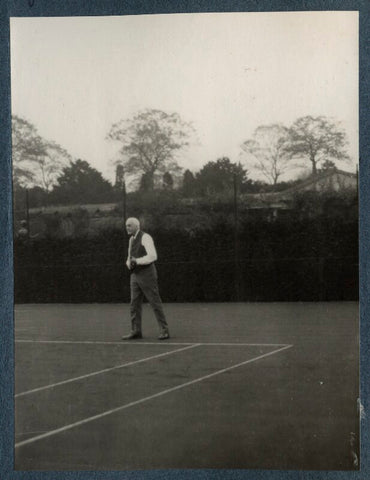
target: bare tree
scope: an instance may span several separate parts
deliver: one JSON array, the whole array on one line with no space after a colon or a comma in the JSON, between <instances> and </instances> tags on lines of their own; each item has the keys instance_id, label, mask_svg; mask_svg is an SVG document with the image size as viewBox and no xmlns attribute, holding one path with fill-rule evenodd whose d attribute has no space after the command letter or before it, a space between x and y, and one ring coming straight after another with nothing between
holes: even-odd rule
<instances>
[{"instance_id":1,"label":"bare tree","mask_svg":"<svg viewBox=\"0 0 370 480\"><path fill-rule=\"evenodd\" d=\"M39 186L48 192L51 186L55 183L58 176L62 171L63 167L67 165L71 158L67 151L54 142L48 141L42 138L37 132L36 128L29 122L17 116L12 116L13 175L15 185L26 186Z\"/></svg>"},{"instance_id":2,"label":"bare tree","mask_svg":"<svg viewBox=\"0 0 370 480\"><path fill-rule=\"evenodd\" d=\"M247 163L251 163L254 169L262 173L269 183L276 185L280 176L284 174L288 169L292 167L291 158L292 156L288 149L290 137L288 128L280 124L271 124L273 125L259 126L254 132L252 138L244 142L241 147L244 152L248 154L249 160L247 158Z\"/></svg>"},{"instance_id":3,"label":"bare tree","mask_svg":"<svg viewBox=\"0 0 370 480\"><path fill-rule=\"evenodd\" d=\"M346 135L343 129L341 129L337 123L324 116L315 117L309 116L299 118L295 121L290 129L291 140L289 148L289 151L294 158L311 161L312 174L316 174L318 169L318 163L327 160L340 160L349 161L349 157L346 150L347 142Z\"/></svg>"},{"instance_id":4,"label":"bare tree","mask_svg":"<svg viewBox=\"0 0 370 480\"><path fill-rule=\"evenodd\" d=\"M123 159L115 163L122 163L126 173L138 177L144 175L150 187L153 188L156 174L161 176L166 172L170 172L173 176L179 173L181 169L178 165L176 155L179 151L188 146L194 130L190 123L183 122L177 113L169 114L160 110L147 109L140 112L131 118L120 121L112 126L106 138L119 142L121 146L120 153Z\"/></svg>"},{"instance_id":5,"label":"bare tree","mask_svg":"<svg viewBox=\"0 0 370 480\"><path fill-rule=\"evenodd\" d=\"M37 135L36 128L29 122L17 116L13 115L12 118L12 151L13 177L14 185L23 187L33 183L34 173L30 164L30 144Z\"/></svg>"},{"instance_id":6,"label":"bare tree","mask_svg":"<svg viewBox=\"0 0 370 480\"><path fill-rule=\"evenodd\" d=\"M67 151L54 142L44 142L44 149L41 155L36 156L34 160L39 170L39 179L41 187L48 192L49 192L51 186L55 185L57 180L63 169L71 161L71 157Z\"/></svg>"}]
</instances>

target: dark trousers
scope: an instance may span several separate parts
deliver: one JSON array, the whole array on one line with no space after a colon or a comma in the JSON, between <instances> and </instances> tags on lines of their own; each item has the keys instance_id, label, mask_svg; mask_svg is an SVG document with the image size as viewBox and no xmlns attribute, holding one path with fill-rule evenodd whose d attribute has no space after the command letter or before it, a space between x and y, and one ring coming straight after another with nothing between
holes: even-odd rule
<instances>
[{"instance_id":1,"label":"dark trousers","mask_svg":"<svg viewBox=\"0 0 370 480\"><path fill-rule=\"evenodd\" d=\"M157 272L154 264L153 264L137 272L133 272L130 277L131 302L130 307L132 332L134 333L141 332L142 316L142 303L145 295L153 310L161 332L168 332L168 326L164 312L159 292L157 277Z\"/></svg>"}]
</instances>

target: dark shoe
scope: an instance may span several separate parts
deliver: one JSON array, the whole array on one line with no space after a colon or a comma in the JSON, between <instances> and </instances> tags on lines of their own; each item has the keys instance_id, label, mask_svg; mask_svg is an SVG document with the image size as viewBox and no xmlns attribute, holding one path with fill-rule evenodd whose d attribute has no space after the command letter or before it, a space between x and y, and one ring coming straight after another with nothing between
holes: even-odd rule
<instances>
[{"instance_id":1,"label":"dark shoe","mask_svg":"<svg viewBox=\"0 0 370 480\"><path fill-rule=\"evenodd\" d=\"M122 340L127 340L142 339L142 333L140 332L133 332L128 335L124 336L122 336Z\"/></svg>"},{"instance_id":2,"label":"dark shoe","mask_svg":"<svg viewBox=\"0 0 370 480\"><path fill-rule=\"evenodd\" d=\"M170 336L168 332L162 332L158 337L159 340L165 340L170 338Z\"/></svg>"}]
</instances>

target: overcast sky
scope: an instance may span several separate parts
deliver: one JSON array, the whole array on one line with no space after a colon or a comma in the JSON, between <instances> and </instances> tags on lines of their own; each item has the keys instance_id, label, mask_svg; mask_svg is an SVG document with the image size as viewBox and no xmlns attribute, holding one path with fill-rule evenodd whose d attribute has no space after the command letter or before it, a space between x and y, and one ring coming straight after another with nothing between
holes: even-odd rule
<instances>
[{"instance_id":1,"label":"overcast sky","mask_svg":"<svg viewBox=\"0 0 370 480\"><path fill-rule=\"evenodd\" d=\"M348 134L350 154L354 163L341 167L353 171L358 160L358 16L356 12L296 12L292 13L245 13L154 15L111 17L18 18L11 18L12 111L35 125L40 135L61 145L74 157L86 160L112 181L114 177L114 168L111 163L117 156L118 146L105 139L112 124L145 108L154 108L179 114L183 120L192 122L198 134L199 143L180 155L179 164L196 172L207 162L226 155L233 161L240 161L241 143L250 137L257 126L279 122L288 126L298 117L308 115L326 115L340 122Z\"/></svg>"}]
</instances>

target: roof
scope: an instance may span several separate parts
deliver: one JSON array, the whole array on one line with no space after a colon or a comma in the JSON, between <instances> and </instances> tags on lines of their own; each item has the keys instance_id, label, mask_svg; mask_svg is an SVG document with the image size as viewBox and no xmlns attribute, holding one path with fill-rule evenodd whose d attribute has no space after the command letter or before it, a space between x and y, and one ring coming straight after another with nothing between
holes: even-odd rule
<instances>
[{"instance_id":1,"label":"roof","mask_svg":"<svg viewBox=\"0 0 370 480\"><path fill-rule=\"evenodd\" d=\"M289 188L279 193L283 194L292 193L302 190L309 185L313 185L319 181L328 178L332 176L337 175L345 176L351 178L356 179L357 175L356 173L347 172L342 170L336 169L331 169L324 172L320 172L314 175L313 174L305 180L300 183Z\"/></svg>"},{"instance_id":2,"label":"roof","mask_svg":"<svg viewBox=\"0 0 370 480\"><path fill-rule=\"evenodd\" d=\"M315 185L319 181L324 180L333 176L336 175L344 176L349 178L356 179L358 174L336 169L332 169L324 172L320 172L315 175L310 175L310 177L295 185L284 190L277 192L262 193L250 194L244 194L243 196L250 201L258 203L259 202L267 204L271 204L274 202L280 202L295 193L306 190L311 185Z\"/></svg>"}]
</instances>

